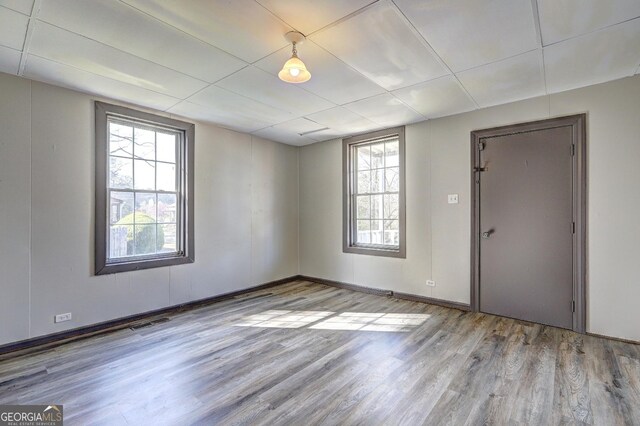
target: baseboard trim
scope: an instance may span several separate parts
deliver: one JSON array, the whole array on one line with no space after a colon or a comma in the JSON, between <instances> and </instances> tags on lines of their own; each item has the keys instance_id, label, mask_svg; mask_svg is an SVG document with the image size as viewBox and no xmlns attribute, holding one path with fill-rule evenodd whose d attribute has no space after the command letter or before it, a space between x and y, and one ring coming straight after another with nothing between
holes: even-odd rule
<instances>
[{"instance_id":1,"label":"baseboard trim","mask_svg":"<svg viewBox=\"0 0 640 426\"><path fill-rule=\"evenodd\" d=\"M303 280L326 285L338 288L344 289L370 294L382 296L392 296L393 292L391 291L362 286L343 282L320 278L302 275L298 277L301 280Z\"/></svg>"},{"instance_id":2,"label":"baseboard trim","mask_svg":"<svg viewBox=\"0 0 640 426\"><path fill-rule=\"evenodd\" d=\"M460 310L469 312L471 309L470 305L457 302L448 301L439 299L399 292L393 292L393 296L400 299L424 303L436 305L448 308Z\"/></svg>"},{"instance_id":3,"label":"baseboard trim","mask_svg":"<svg viewBox=\"0 0 640 426\"><path fill-rule=\"evenodd\" d=\"M146 321L156 317L190 310L212 304L248 293L273 287L300 280L299 274L278 280L277 280L240 290L180 304L119 318L112 320L55 333L19 341L0 346L0 360L47 349L67 343L106 333L112 332L128 328L142 321Z\"/></svg>"},{"instance_id":4,"label":"baseboard trim","mask_svg":"<svg viewBox=\"0 0 640 426\"><path fill-rule=\"evenodd\" d=\"M127 328L156 317L183 312L224 301L244 294L269 288L297 281L307 281L358 292L430 304L465 311L471 311L470 305L388 290L374 288L332 280L302 275L295 275L244 289L155 310L64 331L11 343L0 346L0 361L28 353L40 351L71 342ZM640 341L619 338L587 332L589 336L609 339L631 344L640 345Z\"/></svg>"},{"instance_id":5,"label":"baseboard trim","mask_svg":"<svg viewBox=\"0 0 640 426\"><path fill-rule=\"evenodd\" d=\"M599 338L603 338L629 344L640 345L640 341L615 337L593 333L587 332L586 334L590 336Z\"/></svg>"},{"instance_id":6,"label":"baseboard trim","mask_svg":"<svg viewBox=\"0 0 640 426\"><path fill-rule=\"evenodd\" d=\"M422 296L382 289L378 289L349 283L302 275L297 278L299 279L327 285L334 287L370 294L392 297L399 299L441 306L443 307L465 311L471 311L470 305Z\"/></svg>"},{"instance_id":7,"label":"baseboard trim","mask_svg":"<svg viewBox=\"0 0 640 426\"><path fill-rule=\"evenodd\" d=\"M422 296L406 293L368 287L355 284L315 277L300 275L296 277L299 280L309 281L334 287L364 293L390 297L417 302L435 305L468 312L472 312L470 304L466 304L438 299ZM640 341L614 337L610 336L587 332L586 334L593 337L603 338L630 344L640 345Z\"/></svg>"}]
</instances>

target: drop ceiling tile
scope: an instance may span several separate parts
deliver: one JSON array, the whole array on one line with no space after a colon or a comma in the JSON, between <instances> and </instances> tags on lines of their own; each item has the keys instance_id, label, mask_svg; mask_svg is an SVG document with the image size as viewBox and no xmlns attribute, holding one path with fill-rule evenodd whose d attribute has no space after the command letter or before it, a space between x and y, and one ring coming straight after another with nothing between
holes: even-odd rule
<instances>
[{"instance_id":1,"label":"drop ceiling tile","mask_svg":"<svg viewBox=\"0 0 640 426\"><path fill-rule=\"evenodd\" d=\"M396 8L385 2L381 2L346 20L322 30L310 37L315 42L387 90L391 90L407 86L446 75L448 71L422 39L409 26Z\"/></svg>"},{"instance_id":2,"label":"drop ceiling tile","mask_svg":"<svg viewBox=\"0 0 640 426\"><path fill-rule=\"evenodd\" d=\"M186 6L184 0L123 0L127 3L177 28L248 62L253 62L287 45L284 34L292 29L259 4L253 0L214 1L208 0L190 0Z\"/></svg>"},{"instance_id":3,"label":"drop ceiling tile","mask_svg":"<svg viewBox=\"0 0 640 426\"><path fill-rule=\"evenodd\" d=\"M297 146L301 146L310 144L315 142L314 140L304 136L301 136L297 133L293 131L274 127L270 127L254 132L253 134L259 137L275 141Z\"/></svg>"},{"instance_id":4,"label":"drop ceiling tile","mask_svg":"<svg viewBox=\"0 0 640 426\"><path fill-rule=\"evenodd\" d=\"M307 82L300 84L300 87L337 104L343 104L386 92L383 88L374 83L308 39L298 47L298 55L302 59L312 75L311 79ZM259 61L255 65L273 75L277 75L283 65L291 56L291 48L288 46Z\"/></svg>"},{"instance_id":5,"label":"drop ceiling tile","mask_svg":"<svg viewBox=\"0 0 640 426\"><path fill-rule=\"evenodd\" d=\"M246 63L216 48L127 5L118 1L106 2L63 0L43 2L38 17L39 19L129 53L207 82L214 82L244 67Z\"/></svg>"},{"instance_id":6,"label":"drop ceiling tile","mask_svg":"<svg viewBox=\"0 0 640 426\"><path fill-rule=\"evenodd\" d=\"M373 2L375 0L351 0L347 1L341 0L256 0L261 4L297 30L307 35L323 27L344 17Z\"/></svg>"},{"instance_id":7,"label":"drop ceiling tile","mask_svg":"<svg viewBox=\"0 0 640 426\"><path fill-rule=\"evenodd\" d=\"M25 15L30 15L33 7L34 0L0 0L0 5L13 10L21 13Z\"/></svg>"},{"instance_id":8,"label":"drop ceiling tile","mask_svg":"<svg viewBox=\"0 0 640 426\"><path fill-rule=\"evenodd\" d=\"M233 92L297 115L301 116L332 107L332 103L300 88L293 84L283 82L276 76L255 67L250 66L220 81L216 85Z\"/></svg>"},{"instance_id":9,"label":"drop ceiling tile","mask_svg":"<svg viewBox=\"0 0 640 426\"><path fill-rule=\"evenodd\" d=\"M293 132L297 134L302 134L326 129L326 126L304 117L300 117L289 121L278 124L272 127L276 129L283 130Z\"/></svg>"},{"instance_id":10,"label":"drop ceiling tile","mask_svg":"<svg viewBox=\"0 0 640 426\"><path fill-rule=\"evenodd\" d=\"M329 130L324 130L307 135L307 137L315 142L321 142L349 136L351 134L348 132L341 132L337 130L333 129L327 129Z\"/></svg>"},{"instance_id":11,"label":"drop ceiling tile","mask_svg":"<svg viewBox=\"0 0 640 426\"><path fill-rule=\"evenodd\" d=\"M0 46L0 72L11 74L18 74L19 66L21 58L21 52L19 51L2 46Z\"/></svg>"},{"instance_id":12,"label":"drop ceiling tile","mask_svg":"<svg viewBox=\"0 0 640 426\"><path fill-rule=\"evenodd\" d=\"M428 118L433 118L456 114L469 111L475 109L476 105L473 101L461 87L454 76L446 76L428 82L405 88L394 91L393 94L422 115Z\"/></svg>"},{"instance_id":13,"label":"drop ceiling tile","mask_svg":"<svg viewBox=\"0 0 640 426\"><path fill-rule=\"evenodd\" d=\"M20 13L6 8L0 7L0 45L2 46L11 48L15 50L22 50L24 44L29 18Z\"/></svg>"},{"instance_id":14,"label":"drop ceiling tile","mask_svg":"<svg viewBox=\"0 0 640 426\"><path fill-rule=\"evenodd\" d=\"M127 102L132 104L159 110L165 110L179 101L178 99L151 91L137 86L128 84L45 59L30 55L26 62L24 77L35 80L53 84L71 89L102 96Z\"/></svg>"},{"instance_id":15,"label":"drop ceiling tile","mask_svg":"<svg viewBox=\"0 0 640 426\"><path fill-rule=\"evenodd\" d=\"M214 86L209 86L188 99L188 102L202 107L206 110L205 117L208 117L208 121L212 121L222 125L233 126L237 129L241 127L245 131L252 131L290 120L296 116L288 112L279 109L228 91L224 89ZM183 105L179 108L187 108L187 106Z\"/></svg>"},{"instance_id":16,"label":"drop ceiling tile","mask_svg":"<svg viewBox=\"0 0 640 426\"><path fill-rule=\"evenodd\" d=\"M426 39L449 67L455 72L486 64L532 50L539 47L531 0L460 0L456 1L444 0L417 1L413 0L394 0L398 6Z\"/></svg>"},{"instance_id":17,"label":"drop ceiling tile","mask_svg":"<svg viewBox=\"0 0 640 426\"><path fill-rule=\"evenodd\" d=\"M545 67L548 91L552 93L600 83L632 75L636 70L640 56L640 19L635 19L609 28L558 43L544 48Z\"/></svg>"},{"instance_id":18,"label":"drop ceiling tile","mask_svg":"<svg viewBox=\"0 0 640 426\"><path fill-rule=\"evenodd\" d=\"M357 133L367 131L379 127L379 125L343 107L335 107L330 109L312 114L306 117L329 128L339 135ZM310 137L314 137L312 134Z\"/></svg>"},{"instance_id":19,"label":"drop ceiling tile","mask_svg":"<svg viewBox=\"0 0 640 426\"><path fill-rule=\"evenodd\" d=\"M407 106L391 94L387 93L358 101L345 105L346 108L366 118L379 125L390 127L414 122L424 120L422 116Z\"/></svg>"},{"instance_id":20,"label":"drop ceiling tile","mask_svg":"<svg viewBox=\"0 0 640 426\"><path fill-rule=\"evenodd\" d=\"M457 74L460 81L481 108L544 95L545 89L542 61L542 54L538 49L530 52L497 62L462 72Z\"/></svg>"},{"instance_id":21,"label":"drop ceiling tile","mask_svg":"<svg viewBox=\"0 0 640 426\"><path fill-rule=\"evenodd\" d=\"M640 1L636 0L552 0L538 0L538 6L543 44L548 45L594 31L635 18L640 16Z\"/></svg>"},{"instance_id":22,"label":"drop ceiling tile","mask_svg":"<svg viewBox=\"0 0 640 426\"><path fill-rule=\"evenodd\" d=\"M32 36L29 53L47 59L62 63L86 71L146 89L182 99L207 86L205 82L193 78L97 42L50 25L43 22L38 22Z\"/></svg>"},{"instance_id":23,"label":"drop ceiling tile","mask_svg":"<svg viewBox=\"0 0 640 426\"><path fill-rule=\"evenodd\" d=\"M169 113L176 115L214 124L218 126L241 132L248 133L258 129L269 125L269 123L249 117L220 109L214 109L186 101L182 101L168 110Z\"/></svg>"}]
</instances>

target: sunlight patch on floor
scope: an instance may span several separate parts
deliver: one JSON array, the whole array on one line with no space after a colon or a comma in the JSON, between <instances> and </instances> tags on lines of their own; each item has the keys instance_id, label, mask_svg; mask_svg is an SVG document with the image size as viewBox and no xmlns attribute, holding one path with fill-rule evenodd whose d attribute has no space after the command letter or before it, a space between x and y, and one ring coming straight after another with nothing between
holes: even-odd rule
<instances>
[{"instance_id":1,"label":"sunlight patch on floor","mask_svg":"<svg viewBox=\"0 0 640 426\"><path fill-rule=\"evenodd\" d=\"M289 328L299 328L313 323L335 313L330 311L300 311L278 310L272 310L261 313L244 317L242 322L234 325L245 327Z\"/></svg>"},{"instance_id":2,"label":"sunlight patch on floor","mask_svg":"<svg viewBox=\"0 0 640 426\"><path fill-rule=\"evenodd\" d=\"M384 313L361 313L345 312L313 325L308 328L317 329L342 330L378 331L395 332L407 332L422 324L431 316L427 314Z\"/></svg>"},{"instance_id":3,"label":"sunlight patch on floor","mask_svg":"<svg viewBox=\"0 0 640 426\"><path fill-rule=\"evenodd\" d=\"M310 329L325 330L350 330L392 332L408 332L422 324L431 316L427 314L347 312L339 313L328 311L303 311L281 310L271 310L252 315L242 318L242 321L233 325L243 327L290 328L297 328L306 327Z\"/></svg>"}]
</instances>

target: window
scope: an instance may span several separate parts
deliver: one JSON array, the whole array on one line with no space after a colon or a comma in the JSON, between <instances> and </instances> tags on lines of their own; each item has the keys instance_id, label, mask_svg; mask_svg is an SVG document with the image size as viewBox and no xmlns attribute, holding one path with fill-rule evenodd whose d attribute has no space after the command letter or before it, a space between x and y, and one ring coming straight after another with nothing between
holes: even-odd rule
<instances>
[{"instance_id":1,"label":"window","mask_svg":"<svg viewBox=\"0 0 640 426\"><path fill-rule=\"evenodd\" d=\"M95 255L96 275L194 262L193 225L193 175L194 125L183 122L96 101L96 222Z\"/></svg>"},{"instance_id":2,"label":"window","mask_svg":"<svg viewBox=\"0 0 640 426\"><path fill-rule=\"evenodd\" d=\"M344 239L343 252L405 258L404 165L404 127L380 131L343 140L344 182Z\"/></svg>"}]
</instances>

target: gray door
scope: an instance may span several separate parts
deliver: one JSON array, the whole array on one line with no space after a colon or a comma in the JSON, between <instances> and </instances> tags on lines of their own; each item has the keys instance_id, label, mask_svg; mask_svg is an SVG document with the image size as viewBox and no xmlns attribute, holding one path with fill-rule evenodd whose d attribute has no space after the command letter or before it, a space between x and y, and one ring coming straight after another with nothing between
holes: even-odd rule
<instances>
[{"instance_id":1,"label":"gray door","mask_svg":"<svg viewBox=\"0 0 640 426\"><path fill-rule=\"evenodd\" d=\"M572 127L565 126L483 139L484 147L480 153L480 164L486 169L480 173L479 197L480 267L479 275L480 311L565 328L572 329L573 271Z\"/></svg>"}]
</instances>

